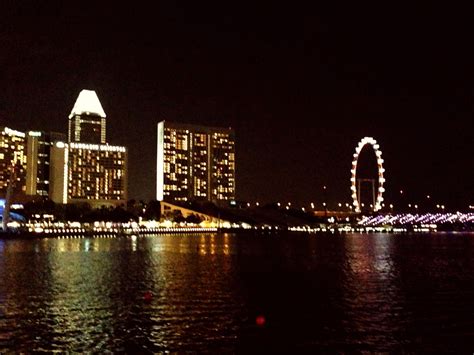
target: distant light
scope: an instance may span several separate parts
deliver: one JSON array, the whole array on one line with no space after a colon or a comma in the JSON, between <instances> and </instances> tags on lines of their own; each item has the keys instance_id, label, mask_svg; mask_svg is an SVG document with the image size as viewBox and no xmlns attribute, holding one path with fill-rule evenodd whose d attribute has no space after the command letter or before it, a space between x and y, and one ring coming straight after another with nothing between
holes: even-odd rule
<instances>
[{"instance_id":1,"label":"distant light","mask_svg":"<svg viewBox=\"0 0 474 355\"><path fill-rule=\"evenodd\" d=\"M257 326L264 326L266 322L266 320L264 316L263 315L259 315L258 317L257 315L255 322Z\"/></svg>"},{"instance_id":2,"label":"distant light","mask_svg":"<svg viewBox=\"0 0 474 355\"><path fill-rule=\"evenodd\" d=\"M379 148L380 147L376 140L372 137L364 137L358 144L354 153L353 158L351 170L351 179L350 177L352 195L353 203L356 212L360 212L360 202L358 198L357 190L356 177L356 172L358 161L359 155L365 145L371 145L375 153L377 159L378 175L378 181L377 196L375 206L372 206L375 212L381 209L381 204L383 200L383 192L385 192L383 185L386 181L383 174L384 174L385 170L383 167L384 159L382 159L382 153Z\"/></svg>"}]
</instances>

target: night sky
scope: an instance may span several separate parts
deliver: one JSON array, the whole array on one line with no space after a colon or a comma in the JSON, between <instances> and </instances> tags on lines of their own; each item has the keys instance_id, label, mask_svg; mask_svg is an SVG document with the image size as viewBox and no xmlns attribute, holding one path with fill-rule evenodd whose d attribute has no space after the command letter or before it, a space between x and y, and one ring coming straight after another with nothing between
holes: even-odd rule
<instances>
[{"instance_id":1,"label":"night sky","mask_svg":"<svg viewBox=\"0 0 474 355\"><path fill-rule=\"evenodd\" d=\"M107 115L108 140L110 144L125 145L129 150L129 197L148 200L155 197L156 123L164 119L190 123L232 127L236 130L237 178L237 198L250 201L341 202L350 202L349 182L351 162L356 144L363 136L372 136L379 142L385 161L387 185L386 202L420 203L428 193L434 201L465 210L474 202L474 65L472 9L409 5L403 6L397 2L385 3L308 6L270 3L263 5L221 2L213 3L170 1L165 5L143 6L139 1L127 4L41 1L2 1L0 8L0 124L20 130L67 131L67 118L81 89L95 89ZM323 185L327 185L327 197L323 196ZM400 201L400 189L405 192Z\"/></svg>"}]
</instances>

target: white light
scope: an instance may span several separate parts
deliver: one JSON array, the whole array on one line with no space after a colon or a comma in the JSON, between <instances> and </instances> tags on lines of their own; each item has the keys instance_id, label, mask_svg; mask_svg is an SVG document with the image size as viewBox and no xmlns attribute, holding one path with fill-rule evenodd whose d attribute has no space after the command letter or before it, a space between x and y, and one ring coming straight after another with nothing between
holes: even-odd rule
<instances>
[{"instance_id":1,"label":"white light","mask_svg":"<svg viewBox=\"0 0 474 355\"><path fill-rule=\"evenodd\" d=\"M12 135L24 138L26 136L25 133L5 127L3 131L9 135Z\"/></svg>"},{"instance_id":2,"label":"white light","mask_svg":"<svg viewBox=\"0 0 474 355\"><path fill-rule=\"evenodd\" d=\"M41 132L37 131L29 131L28 134L29 136L34 137L40 137L42 135Z\"/></svg>"},{"instance_id":3,"label":"white light","mask_svg":"<svg viewBox=\"0 0 474 355\"><path fill-rule=\"evenodd\" d=\"M88 114L92 114L97 115L105 119L106 115L95 91L91 90L82 90L79 95L69 116L70 119L76 115L81 115L85 113Z\"/></svg>"},{"instance_id":4,"label":"white light","mask_svg":"<svg viewBox=\"0 0 474 355\"><path fill-rule=\"evenodd\" d=\"M386 181L383 175L385 171L382 165L383 165L384 161L381 157L382 153L379 149L380 147L376 140L372 137L364 137L358 144L355 152L353 155L354 158L352 162L351 175L350 182L351 180L351 188L353 201L353 205L356 206L356 211L360 212L357 192L356 181L356 171L358 160L359 153L363 149L365 145L370 144L374 151L377 159L378 171L378 178L379 176L378 185L378 193L377 200L375 206L373 206L375 211L379 210L381 207L381 203L383 200L382 194L385 190L383 187L383 183Z\"/></svg>"},{"instance_id":5,"label":"white light","mask_svg":"<svg viewBox=\"0 0 474 355\"><path fill-rule=\"evenodd\" d=\"M64 157L63 176L63 203L66 204L68 199L68 184L69 176L68 171L69 173L68 166L68 158L69 160L68 153L68 149L64 149ZM58 143L62 143L62 142L58 142ZM64 143L63 143L63 147L64 147Z\"/></svg>"},{"instance_id":6,"label":"white light","mask_svg":"<svg viewBox=\"0 0 474 355\"><path fill-rule=\"evenodd\" d=\"M74 149L78 149L91 150L99 151L118 152L125 152L126 148L122 146L112 146L107 144L105 145L94 144L76 143L70 143L70 147Z\"/></svg>"}]
</instances>

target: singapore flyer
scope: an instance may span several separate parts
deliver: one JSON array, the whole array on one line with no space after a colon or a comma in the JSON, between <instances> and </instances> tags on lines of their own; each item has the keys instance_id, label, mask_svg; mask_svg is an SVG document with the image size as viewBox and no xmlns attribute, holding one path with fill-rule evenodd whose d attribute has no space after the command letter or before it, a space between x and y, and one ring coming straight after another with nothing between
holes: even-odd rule
<instances>
[{"instance_id":1,"label":"singapore flyer","mask_svg":"<svg viewBox=\"0 0 474 355\"><path fill-rule=\"evenodd\" d=\"M357 182L358 180L356 176L357 172L357 168L359 156L362 150L366 145L370 145L374 151L377 160L378 180L378 184L377 188L376 199L374 198L373 211L376 212L382 208L383 196L384 189L383 185L385 181L384 174L385 170L383 166L384 161L382 158L382 153L380 149L379 145L375 139L371 137L364 137L358 144L353 155L353 158L351 172L351 188L353 203L354 208L356 212L361 212L360 189L360 184L358 189Z\"/></svg>"}]
</instances>

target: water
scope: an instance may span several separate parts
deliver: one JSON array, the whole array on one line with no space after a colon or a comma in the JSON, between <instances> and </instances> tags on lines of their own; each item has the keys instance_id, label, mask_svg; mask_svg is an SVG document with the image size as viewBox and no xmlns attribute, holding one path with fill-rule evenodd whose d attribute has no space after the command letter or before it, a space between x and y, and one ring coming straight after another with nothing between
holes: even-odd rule
<instances>
[{"instance_id":1,"label":"water","mask_svg":"<svg viewBox=\"0 0 474 355\"><path fill-rule=\"evenodd\" d=\"M191 352L229 353L268 352L300 353L307 352L470 352L474 351L474 234L397 235L383 234L361 235L322 235L197 234L106 238L13 240L0 240L0 353L45 351L98 352L108 351L134 353ZM259 326L255 321L260 315L266 322ZM154 293L151 301L144 297L147 291Z\"/></svg>"}]
</instances>

